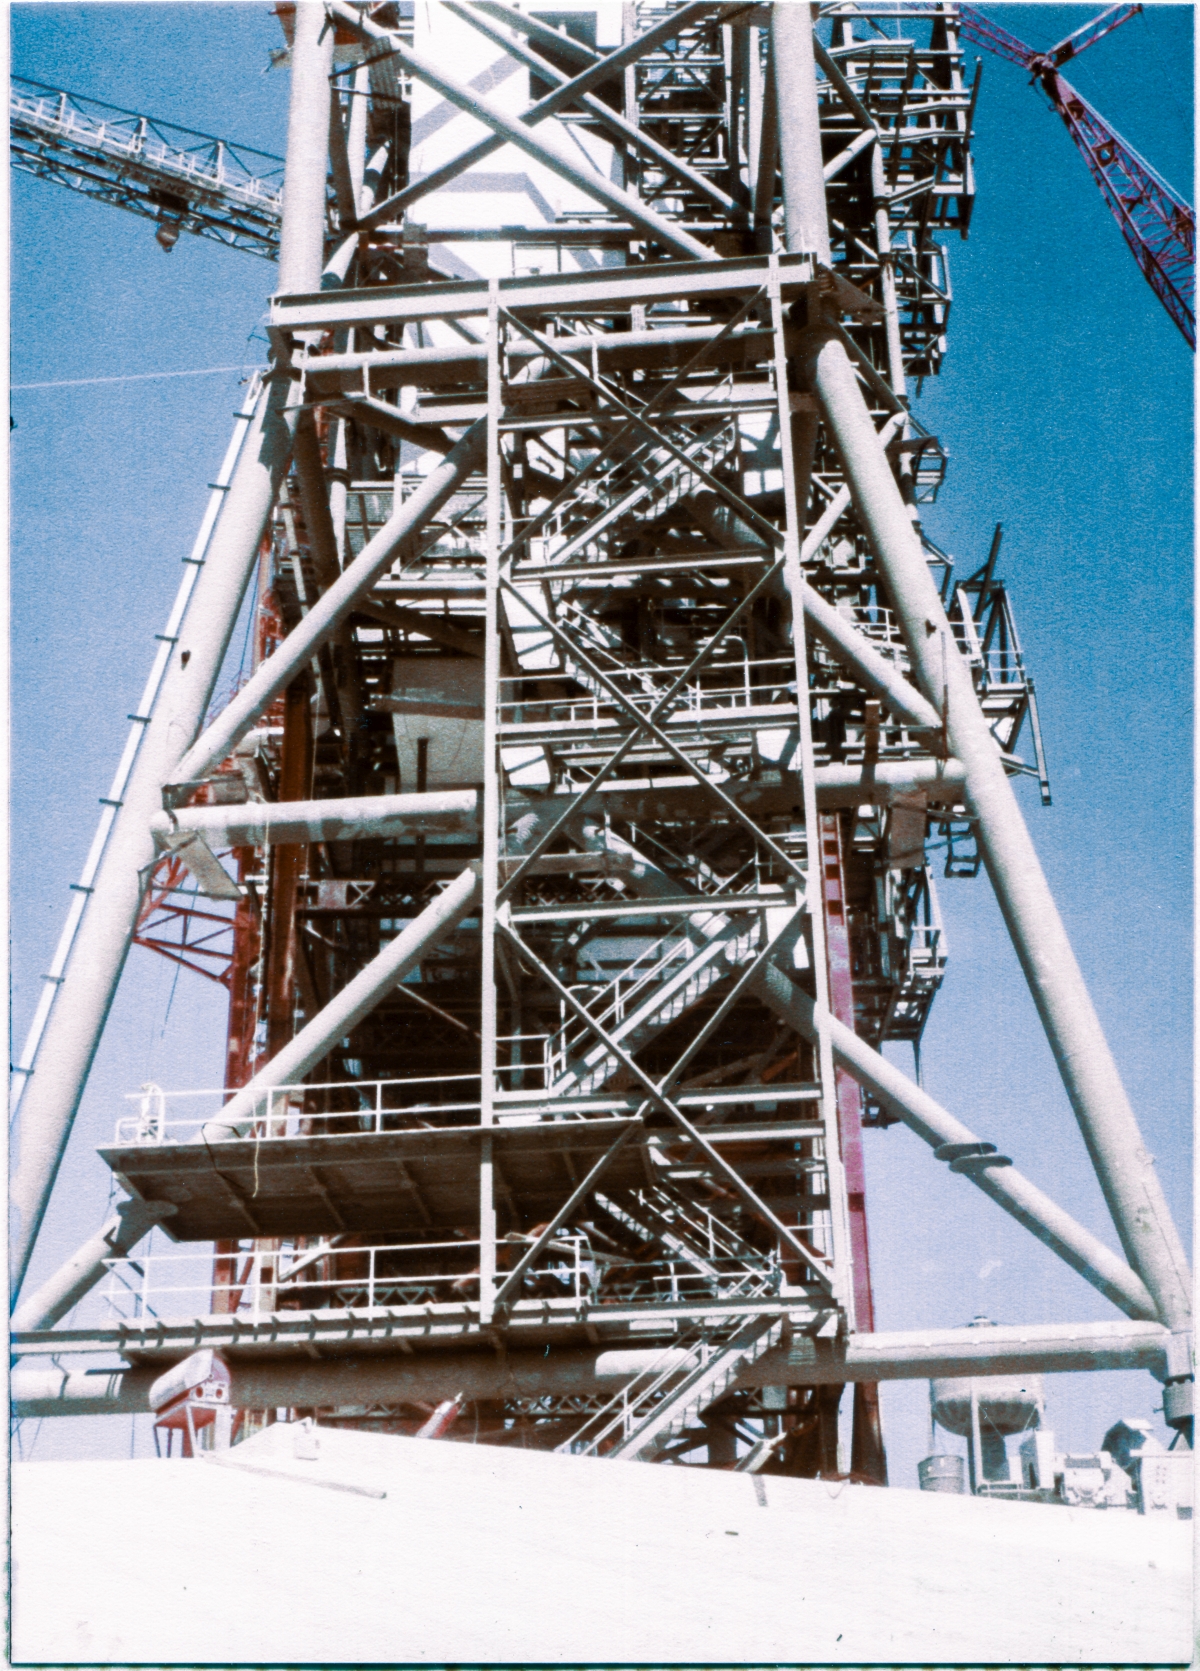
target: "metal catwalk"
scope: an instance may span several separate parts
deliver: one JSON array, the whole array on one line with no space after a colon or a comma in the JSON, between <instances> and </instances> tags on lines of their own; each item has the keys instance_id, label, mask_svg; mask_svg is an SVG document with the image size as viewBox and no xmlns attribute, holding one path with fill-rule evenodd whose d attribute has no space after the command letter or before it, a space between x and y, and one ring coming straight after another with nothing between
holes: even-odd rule
<instances>
[{"instance_id":1,"label":"metal catwalk","mask_svg":"<svg viewBox=\"0 0 1200 1671\"><path fill-rule=\"evenodd\" d=\"M480 1440L811 1475L837 1471L837 1405L854 1383L853 1473L884 1482L878 1379L968 1369L1143 1366L1165 1380L1166 1420L1190 1425L1189 1281L1182 1249L1010 786L1016 774L1047 782L1034 692L996 560L962 578L920 528L946 463L908 398L942 363L952 298L946 243L971 223L974 86L965 84L955 8L794 4L573 6L545 19L502 3L281 7L293 86L280 222L256 222L250 247L279 257L268 370L246 400L18 1079L18 1288L127 950L135 940L225 983L231 999L226 1087L147 1094L102 1154L130 1198L97 1236L13 1318L24 1377L61 1350L119 1353L132 1368L103 1404L69 1376L59 1407L136 1408L152 1375L202 1345L226 1355L243 1411L286 1405L322 1420L414 1432L435 1398L469 1400ZM986 870L1016 947L1122 1243L1120 1259L881 1053L885 1041L919 1042L947 962L932 865L956 876ZM899 1121L1114 1302L1128 1323L936 1337L874 1336L861 1131ZM257 588L255 671L222 710L208 711L231 631L249 587ZM115 1315L98 1330L52 1326L99 1280L109 1280ZM190 229L236 241L242 209L212 202ZM148 173L136 209L178 229L192 209L159 202ZM152 1222L179 1245L167 1255L132 1257Z\"/></svg>"}]
</instances>

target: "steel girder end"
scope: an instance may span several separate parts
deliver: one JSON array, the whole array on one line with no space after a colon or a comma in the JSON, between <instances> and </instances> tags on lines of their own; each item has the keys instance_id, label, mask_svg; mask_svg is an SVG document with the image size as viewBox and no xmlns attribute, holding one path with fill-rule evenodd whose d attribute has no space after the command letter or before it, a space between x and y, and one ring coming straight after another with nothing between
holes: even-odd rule
<instances>
[{"instance_id":1,"label":"steel girder end","mask_svg":"<svg viewBox=\"0 0 1200 1671\"><path fill-rule=\"evenodd\" d=\"M1169 1336L1166 1343L1163 1395L1163 1415L1165 1423L1181 1434L1191 1448L1193 1439L1194 1393L1194 1338L1191 1330L1174 1330Z\"/></svg>"}]
</instances>

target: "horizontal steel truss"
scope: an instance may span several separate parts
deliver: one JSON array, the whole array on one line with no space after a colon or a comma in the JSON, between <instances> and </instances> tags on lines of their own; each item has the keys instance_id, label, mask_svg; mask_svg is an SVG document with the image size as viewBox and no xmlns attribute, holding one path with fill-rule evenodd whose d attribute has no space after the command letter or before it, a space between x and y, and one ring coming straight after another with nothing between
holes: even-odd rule
<instances>
[{"instance_id":1,"label":"horizontal steel truss","mask_svg":"<svg viewBox=\"0 0 1200 1671\"><path fill-rule=\"evenodd\" d=\"M278 257L283 159L20 78L13 78L9 99L12 166L151 220L177 233L184 231L270 259Z\"/></svg>"},{"instance_id":2,"label":"horizontal steel truss","mask_svg":"<svg viewBox=\"0 0 1200 1671\"><path fill-rule=\"evenodd\" d=\"M207 1346L223 1350L246 1348L257 1352L344 1351L355 1346L383 1347L400 1352L451 1345L479 1348L494 1339L494 1324L481 1321L478 1303L431 1303L418 1306L387 1306L280 1311L253 1316L212 1314L176 1319L148 1319L92 1329L28 1332L13 1336L13 1350L22 1357L36 1358L64 1353L118 1353L133 1361L173 1355L177 1357ZM555 1351L592 1340L622 1345L632 1339L669 1341L679 1328L701 1327L715 1332L750 1317L787 1315L798 1332L813 1333L831 1315L826 1295L816 1285L806 1300L778 1296L741 1302L722 1300L601 1305L571 1298L514 1301L505 1311L505 1337L514 1348L525 1345Z\"/></svg>"}]
</instances>

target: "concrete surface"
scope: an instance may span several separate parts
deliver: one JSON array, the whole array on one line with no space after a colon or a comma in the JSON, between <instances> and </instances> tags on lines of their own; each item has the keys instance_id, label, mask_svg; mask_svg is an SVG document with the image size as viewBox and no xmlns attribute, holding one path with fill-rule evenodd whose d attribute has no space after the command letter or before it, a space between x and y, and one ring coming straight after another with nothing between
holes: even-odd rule
<instances>
[{"instance_id":1,"label":"concrete surface","mask_svg":"<svg viewBox=\"0 0 1200 1671\"><path fill-rule=\"evenodd\" d=\"M226 1454L229 1460L17 1464L12 1471L13 1663L462 1662L892 1662L1187 1663L1191 1656L1191 1526L1123 1513L1004 1503L829 1483L744 1476L323 1430L316 1461L296 1456L296 1429L279 1424Z\"/></svg>"}]
</instances>

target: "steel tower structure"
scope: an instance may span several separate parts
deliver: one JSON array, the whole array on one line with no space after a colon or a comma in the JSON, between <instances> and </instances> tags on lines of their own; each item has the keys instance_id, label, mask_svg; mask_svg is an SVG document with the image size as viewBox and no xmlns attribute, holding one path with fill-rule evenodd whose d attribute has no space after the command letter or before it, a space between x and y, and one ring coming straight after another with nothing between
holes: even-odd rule
<instances>
[{"instance_id":1,"label":"steel tower structure","mask_svg":"<svg viewBox=\"0 0 1200 1671\"><path fill-rule=\"evenodd\" d=\"M854 1383L853 1471L886 1479L875 1387L882 1377L1010 1368L1144 1366L1164 1380L1167 1421L1191 1430L1190 1283L1181 1245L1011 788L1016 773L1046 781L1034 695L996 558L962 582L920 527L945 457L909 410L909 382L938 372L952 298L943 239L970 226L972 90L964 84L956 9L803 4L574 6L549 20L496 1L360 5L280 6L293 75L268 369L241 413L20 1071L14 1274L19 1286L125 956L135 940L224 979L232 1000L225 1090L148 1095L103 1154L130 1198L64 1270L16 1309L15 1348L28 1365L66 1350L120 1353L131 1367L114 1385L72 1374L54 1389L58 1409L140 1408L153 1375L201 1345L227 1354L236 1403L415 1431L436 1397L470 1401L479 1437L623 1456L834 1472L840 1390ZM946 962L926 841L935 835L951 875L987 870L1050 1041L1124 1251L1119 1258L881 1053L885 1040L918 1042ZM874 1335L861 1128L898 1120L1124 1312L1120 1323L916 1337ZM257 586L256 666L219 712L209 704L247 587ZM99 1330L53 1327L106 1272L121 1278L126 1311ZM180 1251L132 1264L130 1249L158 1221ZM25 1367L21 1407L40 1408L48 1385Z\"/></svg>"}]
</instances>

